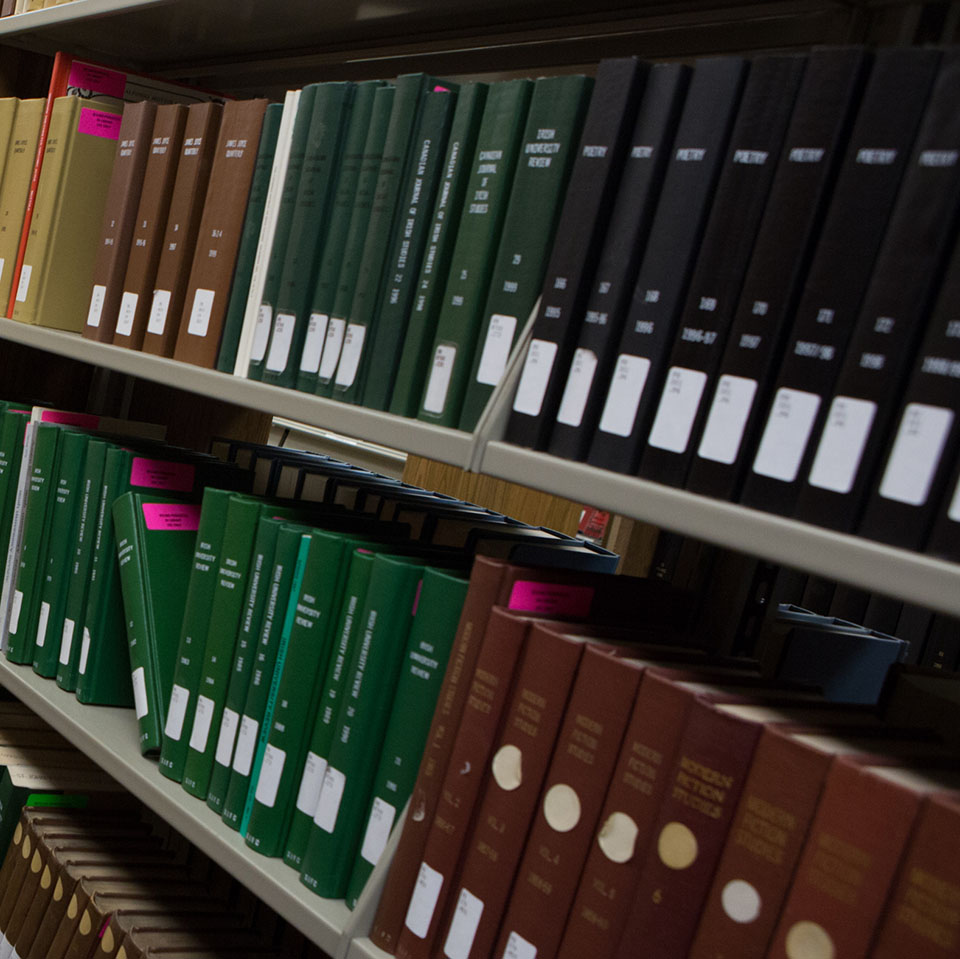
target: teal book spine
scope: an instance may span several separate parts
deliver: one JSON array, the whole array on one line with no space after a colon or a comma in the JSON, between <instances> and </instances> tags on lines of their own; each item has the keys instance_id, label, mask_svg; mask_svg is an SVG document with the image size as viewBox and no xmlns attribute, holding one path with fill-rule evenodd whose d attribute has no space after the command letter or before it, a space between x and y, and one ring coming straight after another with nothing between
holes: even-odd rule
<instances>
[{"instance_id":1,"label":"teal book spine","mask_svg":"<svg viewBox=\"0 0 960 959\"><path fill-rule=\"evenodd\" d=\"M283 108L282 104L269 104L264 115L253 177L251 183L223 330L216 368L223 372L233 373L241 334L251 278L274 158Z\"/></svg>"},{"instance_id":2,"label":"teal book spine","mask_svg":"<svg viewBox=\"0 0 960 959\"><path fill-rule=\"evenodd\" d=\"M352 112L356 85L350 82L328 82L320 85L317 93L281 277L276 298L276 306L262 380L266 382L287 387L294 387L307 330L309 301L330 224L332 206L337 189L341 156L344 140Z\"/></svg>"},{"instance_id":3,"label":"teal book spine","mask_svg":"<svg viewBox=\"0 0 960 959\"><path fill-rule=\"evenodd\" d=\"M556 224L578 144L593 82L588 77L574 75L537 79L530 104L520 158L515 175L471 369L459 419L459 429L473 432L487 403L505 371L510 352L537 301L555 233Z\"/></svg>"},{"instance_id":4,"label":"teal book spine","mask_svg":"<svg viewBox=\"0 0 960 959\"><path fill-rule=\"evenodd\" d=\"M295 383L297 389L309 393L315 393L322 357L325 347L342 256L350 225L367 135L371 120L376 92L382 87L382 81L369 81L357 84L350 119L344 136L335 192L329 214L329 221L314 284L309 300L309 315Z\"/></svg>"},{"instance_id":5,"label":"teal book spine","mask_svg":"<svg viewBox=\"0 0 960 959\"><path fill-rule=\"evenodd\" d=\"M380 752L423 577L423 567L419 563L380 554L375 558L360 622L360 630L348 670L340 709L300 875L301 882L322 897L343 898L356 851L375 770L369 756Z\"/></svg>"},{"instance_id":6,"label":"teal book spine","mask_svg":"<svg viewBox=\"0 0 960 959\"><path fill-rule=\"evenodd\" d=\"M426 383L418 415L420 419L451 427L457 424L504 219L534 83L530 80L520 79L493 84L487 98L455 245L450 264L430 357Z\"/></svg>"}]
</instances>

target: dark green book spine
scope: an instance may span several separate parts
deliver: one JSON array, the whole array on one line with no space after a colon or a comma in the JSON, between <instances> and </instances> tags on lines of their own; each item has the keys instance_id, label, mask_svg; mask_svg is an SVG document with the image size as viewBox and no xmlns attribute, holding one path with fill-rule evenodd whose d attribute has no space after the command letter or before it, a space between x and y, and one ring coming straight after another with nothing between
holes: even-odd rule
<instances>
[{"instance_id":1,"label":"dark green book spine","mask_svg":"<svg viewBox=\"0 0 960 959\"><path fill-rule=\"evenodd\" d=\"M253 178L251 184L234 274L217 362L217 370L233 374L244 317L269 182L274 160L278 132L283 109L282 104L269 104L264 116Z\"/></svg>"},{"instance_id":2,"label":"dark green book spine","mask_svg":"<svg viewBox=\"0 0 960 959\"><path fill-rule=\"evenodd\" d=\"M417 275L388 411L397 415L416 416L422 394L449 264L456 238L488 88L483 82L460 86L441 172L442 178L432 210L422 262ZM373 376L367 379L373 390Z\"/></svg>"},{"instance_id":3,"label":"dark green book spine","mask_svg":"<svg viewBox=\"0 0 960 959\"><path fill-rule=\"evenodd\" d=\"M432 348L427 381L418 415L420 419L451 427L457 424L492 273L495 253L499 243L534 82L525 78L492 85L488 95L455 247L452 257Z\"/></svg>"},{"instance_id":4,"label":"dark green book spine","mask_svg":"<svg viewBox=\"0 0 960 959\"><path fill-rule=\"evenodd\" d=\"M296 389L314 394L328 334L330 315L333 309L341 261L350 225L367 135L371 120L376 92L382 87L381 81L368 81L357 85L349 124L344 137L342 155L325 241L310 301L310 313L299 362Z\"/></svg>"},{"instance_id":5,"label":"dark green book spine","mask_svg":"<svg viewBox=\"0 0 960 959\"><path fill-rule=\"evenodd\" d=\"M430 214L443 173L443 160L457 98L456 88L437 86L426 93L411 162L401 196L401 205L385 260L384 288L376 315L376 321L361 373L363 380L362 406L384 410L390 398L412 303L416 280L422 261L430 224Z\"/></svg>"},{"instance_id":6,"label":"dark green book spine","mask_svg":"<svg viewBox=\"0 0 960 959\"><path fill-rule=\"evenodd\" d=\"M495 264L459 422L460 429L473 432L490 396L502 377L511 349L536 304L554 237L557 219L576 152L593 82L587 77L576 75L538 79L533 92L524 137Z\"/></svg>"},{"instance_id":7,"label":"dark green book spine","mask_svg":"<svg viewBox=\"0 0 960 959\"><path fill-rule=\"evenodd\" d=\"M306 149L276 301L276 306L262 381L289 387L294 386L307 328L309 300L330 220L330 213L337 187L341 151L353 105L355 84L348 82L321 83L316 96Z\"/></svg>"},{"instance_id":8,"label":"dark green book spine","mask_svg":"<svg viewBox=\"0 0 960 959\"><path fill-rule=\"evenodd\" d=\"M0 419L0 557L6 557L16 497L16 491L23 448L24 433L31 414L23 410L6 409Z\"/></svg>"}]
</instances>

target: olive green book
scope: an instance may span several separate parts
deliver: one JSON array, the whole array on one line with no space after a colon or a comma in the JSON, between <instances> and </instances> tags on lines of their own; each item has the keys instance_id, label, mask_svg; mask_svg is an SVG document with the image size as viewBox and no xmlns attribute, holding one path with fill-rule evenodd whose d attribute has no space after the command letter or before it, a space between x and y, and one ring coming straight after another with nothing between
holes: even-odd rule
<instances>
[{"instance_id":1,"label":"olive green book","mask_svg":"<svg viewBox=\"0 0 960 959\"><path fill-rule=\"evenodd\" d=\"M386 136L395 95L395 87L386 84L376 90L355 186L349 225L338 253L337 278L331 289L329 320L317 377L315 394L330 397L342 351L352 351L354 345L347 328L347 320L358 276L373 205Z\"/></svg>"},{"instance_id":2,"label":"olive green book","mask_svg":"<svg viewBox=\"0 0 960 959\"><path fill-rule=\"evenodd\" d=\"M572 75L537 79L531 99L520 157L515 175L466 391L459 419L459 428L472 433L505 369L510 352L537 301L554 236L556 224L578 144L593 81L585 76Z\"/></svg>"},{"instance_id":3,"label":"olive green book","mask_svg":"<svg viewBox=\"0 0 960 959\"><path fill-rule=\"evenodd\" d=\"M355 195L376 93L383 85L381 81L365 81L356 86L349 123L345 131L335 193L329 213L329 223L309 300L309 315L298 365L296 389L310 393L315 392L319 370L328 334L330 314L332 310L343 249L349 231Z\"/></svg>"},{"instance_id":4,"label":"olive green book","mask_svg":"<svg viewBox=\"0 0 960 959\"><path fill-rule=\"evenodd\" d=\"M343 897L364 824L363 820L376 769L369 756L379 755L423 578L423 565L415 561L379 554L375 558L346 681L327 764L301 869L300 881L319 895L330 898Z\"/></svg>"},{"instance_id":5,"label":"olive green book","mask_svg":"<svg viewBox=\"0 0 960 959\"><path fill-rule=\"evenodd\" d=\"M187 712L195 700L217 580L220 574L221 550L227 526L230 502L235 493L210 487L204 490L193 555L189 565L189 581L174 666L173 678L165 715L159 765L162 774L179 783L182 777L187 748L187 739L184 734Z\"/></svg>"},{"instance_id":6,"label":"olive green book","mask_svg":"<svg viewBox=\"0 0 960 959\"><path fill-rule=\"evenodd\" d=\"M423 585L420 592L381 752L374 777L371 796L363 822L359 852L353 864L345 895L348 907L354 907L372 871L380 860L394 824L411 794L460 618L468 586L467 580L437 569L427 568L423 574Z\"/></svg>"},{"instance_id":7,"label":"olive green book","mask_svg":"<svg viewBox=\"0 0 960 959\"><path fill-rule=\"evenodd\" d=\"M112 508L131 677L141 752L146 755L159 751L173 680L174 669L200 515L200 504L129 492L114 500Z\"/></svg>"},{"instance_id":8,"label":"olive green book","mask_svg":"<svg viewBox=\"0 0 960 959\"><path fill-rule=\"evenodd\" d=\"M364 604L375 554L363 549L353 551L337 616L332 649L323 681L314 723L309 735L302 767L296 771L297 792L287 834L282 844L284 861L293 868L300 869L312 826L347 678L347 670L353 655L355 642L360 631L360 617Z\"/></svg>"},{"instance_id":9,"label":"olive green book","mask_svg":"<svg viewBox=\"0 0 960 959\"><path fill-rule=\"evenodd\" d=\"M460 221L430 354L426 383L418 413L418 418L446 426L456 426L480 325L517 161L534 82L525 78L493 84L488 93Z\"/></svg>"},{"instance_id":10,"label":"olive green book","mask_svg":"<svg viewBox=\"0 0 960 959\"><path fill-rule=\"evenodd\" d=\"M330 224L330 213L337 187L342 147L352 111L356 85L351 82L328 82L320 85L316 97L278 291L262 381L290 387L294 386L307 328L307 313L318 264Z\"/></svg>"}]
</instances>

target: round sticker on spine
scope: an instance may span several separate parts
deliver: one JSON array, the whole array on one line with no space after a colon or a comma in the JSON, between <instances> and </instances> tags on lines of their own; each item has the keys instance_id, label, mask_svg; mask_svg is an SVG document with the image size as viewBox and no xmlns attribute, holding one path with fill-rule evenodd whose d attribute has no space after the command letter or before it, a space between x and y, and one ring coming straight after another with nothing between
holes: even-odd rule
<instances>
[{"instance_id":1,"label":"round sticker on spine","mask_svg":"<svg viewBox=\"0 0 960 959\"><path fill-rule=\"evenodd\" d=\"M724 911L729 918L738 923L744 924L754 922L760 914L762 902L759 893L753 885L746 881L737 879L727 883L722 890L721 900Z\"/></svg>"},{"instance_id":2,"label":"round sticker on spine","mask_svg":"<svg viewBox=\"0 0 960 959\"><path fill-rule=\"evenodd\" d=\"M548 823L555 831L563 833L568 832L574 828L580 820L581 812L581 805L576 791L568 785L563 783L558 783L549 789L544 798L543 805L543 812Z\"/></svg>"},{"instance_id":3,"label":"round sticker on spine","mask_svg":"<svg viewBox=\"0 0 960 959\"><path fill-rule=\"evenodd\" d=\"M605 821L598 835L597 841L601 850L608 859L616 863L625 863L631 860L635 852L636 842L639 830L635 821L626 813L615 811Z\"/></svg>"},{"instance_id":4,"label":"round sticker on spine","mask_svg":"<svg viewBox=\"0 0 960 959\"><path fill-rule=\"evenodd\" d=\"M815 922L805 920L796 923L792 926L787 934L785 942L785 949L788 959L835 959L836 951L834 944L830 936L824 928Z\"/></svg>"},{"instance_id":5,"label":"round sticker on spine","mask_svg":"<svg viewBox=\"0 0 960 959\"><path fill-rule=\"evenodd\" d=\"M692 831L685 825L675 821L667 824L661 831L658 841L658 854L662 862L669 868L677 870L684 870L694 863L698 854L698 843Z\"/></svg>"},{"instance_id":6,"label":"round sticker on spine","mask_svg":"<svg viewBox=\"0 0 960 959\"><path fill-rule=\"evenodd\" d=\"M492 761L492 773L497 784L505 791L512 791L518 788L522 782L522 751L516 746L508 743L498 750Z\"/></svg>"}]
</instances>

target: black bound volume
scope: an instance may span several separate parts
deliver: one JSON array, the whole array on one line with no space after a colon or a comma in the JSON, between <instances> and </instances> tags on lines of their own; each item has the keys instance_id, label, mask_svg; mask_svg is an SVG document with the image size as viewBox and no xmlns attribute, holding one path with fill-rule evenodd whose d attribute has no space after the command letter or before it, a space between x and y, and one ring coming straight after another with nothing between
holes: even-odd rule
<instances>
[{"instance_id":1,"label":"black bound volume","mask_svg":"<svg viewBox=\"0 0 960 959\"><path fill-rule=\"evenodd\" d=\"M882 468L870 483L871 490L858 530L862 535L905 548L920 549L924 545L935 513L943 497L960 443L960 288L960 246L957 242L920 349L914 361L911 376L900 402Z\"/></svg>"},{"instance_id":2,"label":"black bound volume","mask_svg":"<svg viewBox=\"0 0 960 959\"><path fill-rule=\"evenodd\" d=\"M887 442L889 426L933 301L956 231L960 206L960 49L944 55L862 307L844 360L818 442L810 442L800 475L806 477L800 488L795 517L846 532L855 528L868 485Z\"/></svg>"},{"instance_id":3,"label":"black bound volume","mask_svg":"<svg viewBox=\"0 0 960 959\"><path fill-rule=\"evenodd\" d=\"M806 60L798 56L765 56L752 61L704 236L669 359L666 377L639 468L639 476L679 487L684 483L691 454L691 436L697 436L705 405L704 397L720 359L778 161Z\"/></svg>"},{"instance_id":4,"label":"black bound volume","mask_svg":"<svg viewBox=\"0 0 960 959\"><path fill-rule=\"evenodd\" d=\"M753 461L740 500L746 505L786 515L792 515L800 488L800 467L811 436L817 433L871 275L941 56L936 50L897 47L878 52L791 330Z\"/></svg>"},{"instance_id":5,"label":"black bound volume","mask_svg":"<svg viewBox=\"0 0 960 959\"><path fill-rule=\"evenodd\" d=\"M583 316L574 321L579 333L573 355L559 372L558 383L564 389L549 430L549 452L569 459L584 460L607 386L619 338L654 213L691 73L689 68L680 64L655 64L649 74L604 242Z\"/></svg>"},{"instance_id":6,"label":"black bound volume","mask_svg":"<svg viewBox=\"0 0 960 959\"><path fill-rule=\"evenodd\" d=\"M515 444L544 450L575 338L615 196L649 65L633 58L604 59L599 65L577 156L573 166L545 276L532 335L507 427L506 439Z\"/></svg>"},{"instance_id":7,"label":"black bound volume","mask_svg":"<svg viewBox=\"0 0 960 959\"><path fill-rule=\"evenodd\" d=\"M960 456L956 456L945 493L942 497L926 547L925 551L937 557L954 561L960 561Z\"/></svg>"},{"instance_id":8,"label":"black bound volume","mask_svg":"<svg viewBox=\"0 0 960 959\"><path fill-rule=\"evenodd\" d=\"M699 437L694 433L690 444L693 454L685 486L690 490L724 499L736 499L760 411L765 411L769 386L781 355L792 312L800 292L847 141L869 65L869 57L860 47L816 50L810 54L785 141L717 375L716 386L708 390L705 422Z\"/></svg>"},{"instance_id":9,"label":"black bound volume","mask_svg":"<svg viewBox=\"0 0 960 959\"><path fill-rule=\"evenodd\" d=\"M666 359L700 242L748 68L747 61L736 56L697 60L651 230L617 352L617 356L588 458L592 465L629 473L634 471L659 391Z\"/></svg>"}]
</instances>

